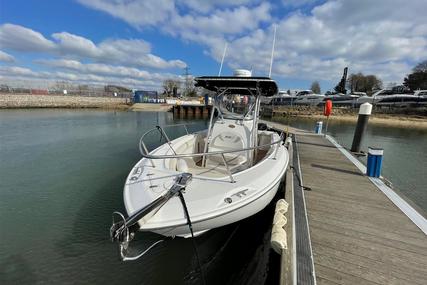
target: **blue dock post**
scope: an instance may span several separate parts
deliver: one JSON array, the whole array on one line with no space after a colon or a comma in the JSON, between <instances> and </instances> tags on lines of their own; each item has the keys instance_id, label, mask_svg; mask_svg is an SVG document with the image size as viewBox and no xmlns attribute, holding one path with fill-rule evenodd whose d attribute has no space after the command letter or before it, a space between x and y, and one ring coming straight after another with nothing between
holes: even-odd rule
<instances>
[{"instance_id":1,"label":"blue dock post","mask_svg":"<svg viewBox=\"0 0 427 285\"><path fill-rule=\"evenodd\" d=\"M316 121L315 133L318 134L322 134L322 133L323 122L322 121L318 121L317 123Z\"/></svg>"},{"instance_id":2,"label":"blue dock post","mask_svg":"<svg viewBox=\"0 0 427 285\"><path fill-rule=\"evenodd\" d=\"M209 104L209 96L210 95L206 94L204 96L204 102L206 108Z\"/></svg>"},{"instance_id":3,"label":"blue dock post","mask_svg":"<svg viewBox=\"0 0 427 285\"><path fill-rule=\"evenodd\" d=\"M383 149L379 148L368 147L367 171L366 174L367 175L371 177L377 177L377 178L381 176L381 172L383 156Z\"/></svg>"}]
</instances>

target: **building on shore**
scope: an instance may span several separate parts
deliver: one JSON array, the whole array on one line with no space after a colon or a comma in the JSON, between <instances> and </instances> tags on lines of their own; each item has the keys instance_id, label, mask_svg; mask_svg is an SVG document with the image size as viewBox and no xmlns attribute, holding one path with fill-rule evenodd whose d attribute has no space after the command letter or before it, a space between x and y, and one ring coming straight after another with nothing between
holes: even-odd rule
<instances>
[{"instance_id":1,"label":"building on shore","mask_svg":"<svg viewBox=\"0 0 427 285\"><path fill-rule=\"evenodd\" d=\"M159 95L157 91L138 90L134 90L133 95L133 99L134 103L164 103L165 101L165 99L159 98Z\"/></svg>"}]
</instances>

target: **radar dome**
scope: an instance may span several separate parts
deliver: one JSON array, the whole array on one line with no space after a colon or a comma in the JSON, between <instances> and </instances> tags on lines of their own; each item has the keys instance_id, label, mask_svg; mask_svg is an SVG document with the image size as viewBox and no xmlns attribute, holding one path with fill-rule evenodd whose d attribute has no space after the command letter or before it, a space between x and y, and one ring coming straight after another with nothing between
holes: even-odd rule
<instances>
[{"instance_id":1,"label":"radar dome","mask_svg":"<svg viewBox=\"0 0 427 285\"><path fill-rule=\"evenodd\" d=\"M235 70L234 71L234 76L239 77L250 77L252 76L252 72L250 70L242 69L237 69Z\"/></svg>"}]
</instances>

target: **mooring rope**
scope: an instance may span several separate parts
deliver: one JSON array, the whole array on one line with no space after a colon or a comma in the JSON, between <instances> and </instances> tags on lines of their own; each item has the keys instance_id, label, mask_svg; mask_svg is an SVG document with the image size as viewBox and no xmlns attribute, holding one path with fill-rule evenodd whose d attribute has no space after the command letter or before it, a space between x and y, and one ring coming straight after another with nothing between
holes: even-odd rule
<instances>
[{"instance_id":1,"label":"mooring rope","mask_svg":"<svg viewBox=\"0 0 427 285\"><path fill-rule=\"evenodd\" d=\"M298 172L294 166L292 165L290 165L290 168L294 170L294 173L298 180L299 185L303 191L304 190L311 191L312 189L310 187L304 186L303 187L302 182Z\"/></svg>"},{"instance_id":2,"label":"mooring rope","mask_svg":"<svg viewBox=\"0 0 427 285\"><path fill-rule=\"evenodd\" d=\"M203 283L205 285L207 284L201 264L199 255L197 247L195 240L193 231L192 224L188 210L182 191L179 192L179 197L181 201L187 220L188 225L190 230L192 241L193 247L195 252L198 265L201 275Z\"/></svg>"}]
</instances>

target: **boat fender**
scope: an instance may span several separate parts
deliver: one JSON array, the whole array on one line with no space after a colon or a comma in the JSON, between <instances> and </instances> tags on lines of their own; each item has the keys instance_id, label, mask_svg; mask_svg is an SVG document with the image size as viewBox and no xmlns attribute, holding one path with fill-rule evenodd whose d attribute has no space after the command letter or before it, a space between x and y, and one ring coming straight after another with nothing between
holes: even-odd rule
<instances>
[{"instance_id":1,"label":"boat fender","mask_svg":"<svg viewBox=\"0 0 427 285\"><path fill-rule=\"evenodd\" d=\"M180 172L188 172L188 166L185 160L183 159L177 159L176 170Z\"/></svg>"},{"instance_id":2,"label":"boat fender","mask_svg":"<svg viewBox=\"0 0 427 285\"><path fill-rule=\"evenodd\" d=\"M292 137L288 136L285 141L285 144L288 148L290 144L291 146L292 142Z\"/></svg>"},{"instance_id":3,"label":"boat fender","mask_svg":"<svg viewBox=\"0 0 427 285\"><path fill-rule=\"evenodd\" d=\"M285 216L288 210L289 204L283 199L281 199L276 202L275 214L274 214L272 230L271 239L271 246L278 254L282 254L282 250L287 249L287 244L286 231L283 229L287 222L287 218Z\"/></svg>"},{"instance_id":4,"label":"boat fender","mask_svg":"<svg viewBox=\"0 0 427 285\"><path fill-rule=\"evenodd\" d=\"M276 213L278 212L284 215L288 210L289 204L283 199L281 199L276 202L276 207L275 211Z\"/></svg>"},{"instance_id":5,"label":"boat fender","mask_svg":"<svg viewBox=\"0 0 427 285\"><path fill-rule=\"evenodd\" d=\"M287 249L287 237L286 232L282 227L274 229L274 226L273 229L271 237L271 246L275 252L276 252L281 255L283 250Z\"/></svg>"},{"instance_id":6,"label":"boat fender","mask_svg":"<svg viewBox=\"0 0 427 285\"><path fill-rule=\"evenodd\" d=\"M276 212L273 219L273 226L277 226L282 227L287 223L287 218L282 214L278 212Z\"/></svg>"}]
</instances>

